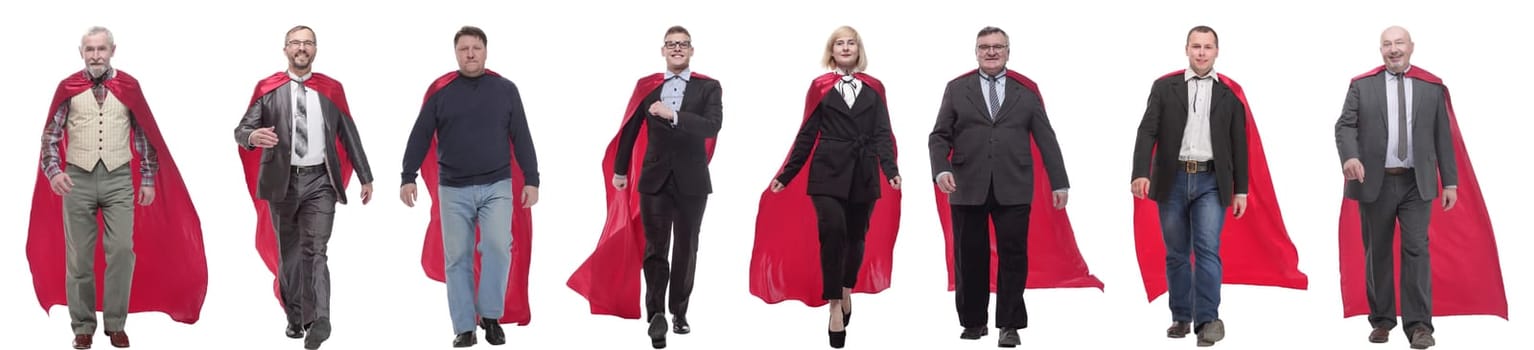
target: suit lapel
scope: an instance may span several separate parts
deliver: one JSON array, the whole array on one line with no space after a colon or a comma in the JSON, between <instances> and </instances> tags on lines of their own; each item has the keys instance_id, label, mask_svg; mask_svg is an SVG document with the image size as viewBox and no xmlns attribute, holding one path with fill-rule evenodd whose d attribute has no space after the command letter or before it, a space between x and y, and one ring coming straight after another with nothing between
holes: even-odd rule
<instances>
[{"instance_id":1,"label":"suit lapel","mask_svg":"<svg viewBox=\"0 0 1534 350\"><path fill-rule=\"evenodd\" d=\"M1416 135L1418 129L1420 129L1423 123L1423 118L1425 107L1425 102L1432 97L1426 95L1426 89L1423 88L1426 83L1418 79L1414 79L1410 81L1411 83L1412 92L1411 111L1411 131L1412 135Z\"/></svg>"},{"instance_id":2,"label":"suit lapel","mask_svg":"<svg viewBox=\"0 0 1534 350\"><path fill-rule=\"evenodd\" d=\"M701 89L698 81L690 80L685 84L685 89L683 93L683 99L679 109L683 111L692 110L692 107L697 104L700 99ZM656 91L659 92L662 88L657 88Z\"/></svg>"},{"instance_id":3,"label":"suit lapel","mask_svg":"<svg viewBox=\"0 0 1534 350\"><path fill-rule=\"evenodd\" d=\"M1367 90L1373 99L1378 102L1378 111L1380 111L1374 118L1378 119L1378 125L1389 126L1389 120L1392 116L1389 113L1389 104L1387 88L1389 88L1388 83L1387 71L1383 71L1380 74L1361 82L1366 85L1362 88Z\"/></svg>"},{"instance_id":4,"label":"suit lapel","mask_svg":"<svg viewBox=\"0 0 1534 350\"><path fill-rule=\"evenodd\" d=\"M1006 84L1005 96L1003 99L994 119L998 122L1010 114L1014 107L1022 103L1023 89L1027 89L1022 84L1014 79L1008 78Z\"/></svg>"},{"instance_id":5,"label":"suit lapel","mask_svg":"<svg viewBox=\"0 0 1534 350\"><path fill-rule=\"evenodd\" d=\"M1187 83L1186 79L1179 78L1172 81L1171 88L1177 105L1182 112L1180 115L1185 121L1189 110L1188 101L1189 100Z\"/></svg>"},{"instance_id":6,"label":"suit lapel","mask_svg":"<svg viewBox=\"0 0 1534 350\"><path fill-rule=\"evenodd\" d=\"M851 109L847 105L844 98L838 87L833 85L833 87L825 94L820 102L821 103L829 106L835 110L840 112L847 116L852 117Z\"/></svg>"},{"instance_id":7,"label":"suit lapel","mask_svg":"<svg viewBox=\"0 0 1534 350\"><path fill-rule=\"evenodd\" d=\"M286 141L291 141L291 136L293 129L292 121L295 116L294 102L292 96L293 93L291 83L287 83L272 91L273 97L272 101L274 110L281 112L274 114L278 116L275 121L273 130L277 135L279 139L279 144L285 145L284 150L288 152L292 151L291 142L283 142Z\"/></svg>"},{"instance_id":8,"label":"suit lapel","mask_svg":"<svg viewBox=\"0 0 1534 350\"><path fill-rule=\"evenodd\" d=\"M979 73L974 74L975 79L965 79L967 80L972 80L968 83L963 84L969 93L967 94L972 106L974 106L979 116L982 120L991 121L991 118L987 103L983 92L979 90Z\"/></svg>"},{"instance_id":9,"label":"suit lapel","mask_svg":"<svg viewBox=\"0 0 1534 350\"><path fill-rule=\"evenodd\" d=\"M852 106L849 110L849 116L855 117L861 115L875 104L876 100L873 95L875 93L865 82L862 86Z\"/></svg>"}]
</instances>

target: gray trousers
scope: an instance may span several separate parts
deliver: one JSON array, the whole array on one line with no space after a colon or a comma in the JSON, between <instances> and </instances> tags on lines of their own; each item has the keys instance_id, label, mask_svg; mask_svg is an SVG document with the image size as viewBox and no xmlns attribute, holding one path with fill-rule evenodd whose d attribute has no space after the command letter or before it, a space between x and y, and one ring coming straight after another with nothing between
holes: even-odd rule
<instances>
[{"instance_id":1,"label":"gray trousers","mask_svg":"<svg viewBox=\"0 0 1534 350\"><path fill-rule=\"evenodd\" d=\"M1397 325L1396 290L1394 263L1394 243L1397 220L1400 228L1400 309L1405 333L1416 327L1426 327L1430 332L1434 329L1431 322L1432 308L1428 229L1433 201L1421 199L1413 172L1409 171L1401 175L1387 175L1376 181L1382 181L1379 197L1373 202L1359 204L1367 274L1367 297L1370 309L1368 320L1375 327L1393 328Z\"/></svg>"},{"instance_id":2,"label":"gray trousers","mask_svg":"<svg viewBox=\"0 0 1534 350\"><path fill-rule=\"evenodd\" d=\"M271 217L276 235L279 252L279 288L288 323L295 325L303 325L329 317L330 286L327 249L333 225L337 196L323 165L313 167L297 168L290 174L289 185L283 200L269 202Z\"/></svg>"},{"instance_id":3,"label":"gray trousers","mask_svg":"<svg viewBox=\"0 0 1534 350\"><path fill-rule=\"evenodd\" d=\"M93 170L88 171L73 165L67 165L65 171L75 184L64 197L63 206L67 246L66 250L67 268L66 289L71 325L76 334L94 334L97 326L96 315L97 297L95 265L96 251L102 222L105 226L104 245L106 264L102 305L106 332L123 331L129 307L130 293L135 262L133 247L134 202L135 190L133 186L131 166L121 166L109 172L103 163L97 162Z\"/></svg>"}]
</instances>

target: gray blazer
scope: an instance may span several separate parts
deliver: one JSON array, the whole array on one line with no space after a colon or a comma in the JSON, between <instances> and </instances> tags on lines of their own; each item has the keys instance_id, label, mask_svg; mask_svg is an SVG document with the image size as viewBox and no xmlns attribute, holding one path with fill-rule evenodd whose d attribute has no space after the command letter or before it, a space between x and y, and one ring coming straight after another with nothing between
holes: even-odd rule
<instances>
[{"instance_id":1,"label":"gray blazer","mask_svg":"<svg viewBox=\"0 0 1534 350\"><path fill-rule=\"evenodd\" d=\"M1345 197L1362 202L1373 202L1380 194L1388 147L1388 117L1385 70L1378 74L1355 80L1350 85L1342 112L1335 126L1336 143L1341 161L1358 158L1365 169L1364 181L1348 181L1345 186ZM1411 78L1412 146L1416 182L1420 197L1425 200L1437 198L1440 177L1442 186L1457 186L1457 171L1444 86Z\"/></svg>"},{"instance_id":2,"label":"gray blazer","mask_svg":"<svg viewBox=\"0 0 1534 350\"><path fill-rule=\"evenodd\" d=\"M1039 95L1009 77L1006 81L1005 96L995 121L990 120L978 73L964 75L949 82L943 96L934 128L929 137L929 153L933 178L945 171L952 172L958 189L949 196L950 205L984 205L989 191L993 191L998 203L1002 205L1031 204L1034 186L1033 165L1029 136L1037 144L1052 190L1068 189L1069 183L1060 148Z\"/></svg>"},{"instance_id":3,"label":"gray blazer","mask_svg":"<svg viewBox=\"0 0 1534 350\"><path fill-rule=\"evenodd\" d=\"M335 148L344 146L353 170L363 185L373 183L373 177L355 125L349 115L344 115L335 103L321 94L319 98L325 127L324 139L340 141L326 143L325 164L329 181L334 189L339 203L347 204L347 197L341 186L342 182L339 156ZM272 126L277 130L291 130L290 123L292 119L292 98L288 86L284 85L262 96L249 107L233 131L235 142L248 151L254 147L248 143L250 134L257 129ZM262 150L257 186L257 197L270 201L282 201L287 191L291 165L292 142L290 132L278 132L277 146Z\"/></svg>"}]
</instances>

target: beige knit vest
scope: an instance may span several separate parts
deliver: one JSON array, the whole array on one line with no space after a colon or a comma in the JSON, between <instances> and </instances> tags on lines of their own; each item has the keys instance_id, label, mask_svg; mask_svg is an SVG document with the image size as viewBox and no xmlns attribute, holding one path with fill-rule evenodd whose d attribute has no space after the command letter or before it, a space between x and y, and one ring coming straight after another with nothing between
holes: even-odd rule
<instances>
[{"instance_id":1,"label":"beige knit vest","mask_svg":"<svg viewBox=\"0 0 1534 350\"><path fill-rule=\"evenodd\" d=\"M107 170L114 170L130 161L132 156L130 140L130 114L126 106L120 103L111 93L107 94L104 103L99 103L91 90L87 90L70 99L67 120L67 144L66 159L68 163L87 170L92 170L98 161L103 162Z\"/></svg>"}]
</instances>

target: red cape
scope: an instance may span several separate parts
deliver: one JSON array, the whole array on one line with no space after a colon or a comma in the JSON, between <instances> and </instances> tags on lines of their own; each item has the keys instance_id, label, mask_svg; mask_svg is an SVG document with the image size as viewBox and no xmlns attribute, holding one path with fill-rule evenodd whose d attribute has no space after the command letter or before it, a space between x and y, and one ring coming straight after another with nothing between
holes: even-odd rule
<instances>
[{"instance_id":1,"label":"red cape","mask_svg":"<svg viewBox=\"0 0 1534 350\"><path fill-rule=\"evenodd\" d=\"M1468 315L1493 315L1508 319L1508 308L1495 239L1489 215L1454 113L1448 90L1440 78L1416 65L1406 72L1407 77L1442 86L1444 90L1444 101L1447 106L1458 175L1457 202L1452 210L1444 212L1435 200L1428 233L1430 243L1433 316ZM1344 317L1369 314L1366 292L1366 278L1357 202L1343 197L1339 221L1339 245L1341 282ZM1394 271L1399 272L1399 233L1396 234L1393 250L1396 264ZM1383 65L1356 77L1353 81L1378 74L1383 70Z\"/></svg>"},{"instance_id":2,"label":"red cape","mask_svg":"<svg viewBox=\"0 0 1534 350\"><path fill-rule=\"evenodd\" d=\"M772 305L787 300L798 300L813 308L824 305L820 262L817 217L807 193L807 181L791 181L779 194L765 189L760 198L750 269L750 293ZM881 181L881 195L872 213L865 242L865 255L853 293L877 293L889 288L892 273L893 249L899 227L901 192L893 189L887 181ZM808 89L803 124L839 79L839 74L827 73L816 78ZM855 76L881 97L881 102L887 101L884 87L880 81L866 74L856 72ZM798 177L805 177L813 163L814 146ZM895 141L893 132L890 136L893 145Z\"/></svg>"},{"instance_id":3,"label":"red cape","mask_svg":"<svg viewBox=\"0 0 1534 350\"><path fill-rule=\"evenodd\" d=\"M103 82L108 91L130 110L138 125L157 153L159 170L154 180L155 199L149 206L134 205L134 250L136 258L128 312L159 311L180 323L193 324L198 320L207 289L207 269L199 217L174 160L135 78L119 69L114 77ZM45 311L52 305L67 305L64 219L61 212L63 197L54 194L46 176L39 170L35 188L26 250L38 300ZM78 72L64 79L58 86L49 108L48 119L53 117L61 103L91 88L92 82ZM102 295L106 261L102 244L99 240L95 250L96 294ZM134 183L141 183L140 156L135 148L130 164ZM68 132L59 143L60 165L66 167L65 156ZM101 311L101 299L97 298L96 310Z\"/></svg>"},{"instance_id":4,"label":"red cape","mask_svg":"<svg viewBox=\"0 0 1534 350\"><path fill-rule=\"evenodd\" d=\"M1219 82L1229 87L1245 109L1248 153L1249 180L1246 212L1242 219L1235 219L1231 211L1227 208L1221 235L1222 283L1270 286L1307 290L1308 277L1298 270L1298 257L1296 248L1288 236L1277 199L1258 129L1243 89L1237 82L1222 74L1218 74ZM1156 202L1148 199L1134 199L1134 233L1137 255L1148 301L1152 301L1167 291L1165 246ZM1184 74L1185 70L1177 70L1160 78Z\"/></svg>"},{"instance_id":5,"label":"red cape","mask_svg":"<svg viewBox=\"0 0 1534 350\"><path fill-rule=\"evenodd\" d=\"M1102 291L1105 284L1091 274L1077 246L1066 209L1056 210L1049 204L1053 202L1052 189L1036 143L1030 142L1035 177L1028 235L1028 257L1030 261L1047 262L1030 264L1026 289L1095 287ZM934 183L936 206L944 236L949 291L955 291L953 238L950 203L947 196ZM1043 100L1036 83L1024 75L1008 69L1005 75L1010 79L1015 80L1038 96L1043 108ZM994 225L991 224L990 271L998 271L996 253ZM997 287L994 272L990 277L990 289L993 293ZM970 70L959 77L974 75L977 70Z\"/></svg>"},{"instance_id":6,"label":"red cape","mask_svg":"<svg viewBox=\"0 0 1534 350\"><path fill-rule=\"evenodd\" d=\"M519 325L525 325L531 322L527 288L532 240L531 210L520 205L525 182L523 174L516 169L512 173L512 198L516 202L511 229L513 240L510 269L503 317L498 321L503 324L515 323ZM440 207L438 197L438 175L437 142L435 136L421 165L420 174L424 181L423 185L431 197L430 220L426 228L421 261L426 275L436 281L445 282L443 249L441 233ZM423 99L423 103L459 76L455 70L437 78L429 87ZM478 285L480 269L479 255L476 251L474 259L475 285ZM511 164L517 164L513 145ZM499 77L498 73L486 69L486 74ZM478 233L476 227L476 243Z\"/></svg>"},{"instance_id":7,"label":"red cape","mask_svg":"<svg viewBox=\"0 0 1534 350\"><path fill-rule=\"evenodd\" d=\"M617 132L610 141L601 164L603 170L602 187L606 190L608 215L601 235L593 252L567 281L566 285L587 299L592 314L617 316L628 319L637 319L641 317L640 299L642 262L645 245L645 234L640 214L639 197L633 190L639 181L643 164L640 160L646 152L648 123L642 124L632 150L634 161L630 162L627 180L631 186L621 191L613 188L609 183L615 172L613 164L617 154L623 126L635 112L646 97L663 84L663 74L657 73L639 79L623 115ZM715 147L715 137L705 140L706 151L710 161ZM706 75L694 72L692 76L709 79Z\"/></svg>"},{"instance_id":8,"label":"red cape","mask_svg":"<svg viewBox=\"0 0 1534 350\"><path fill-rule=\"evenodd\" d=\"M237 146L249 194L256 212L256 229L255 240L256 248L262 260L274 276L278 276L278 265L280 258L268 204L256 195L261 155L266 149L257 148L249 150ZM311 78L304 82L304 87L317 92L334 103L347 118L352 118L342 85L337 81L321 73L312 73ZM278 72L258 82L247 108L252 105L263 96L291 82L287 72ZM342 186L338 191L344 192L349 184L353 170L345 149L337 139L331 146L337 152L341 170ZM277 277L273 279L273 290L281 306L280 284Z\"/></svg>"}]
</instances>

